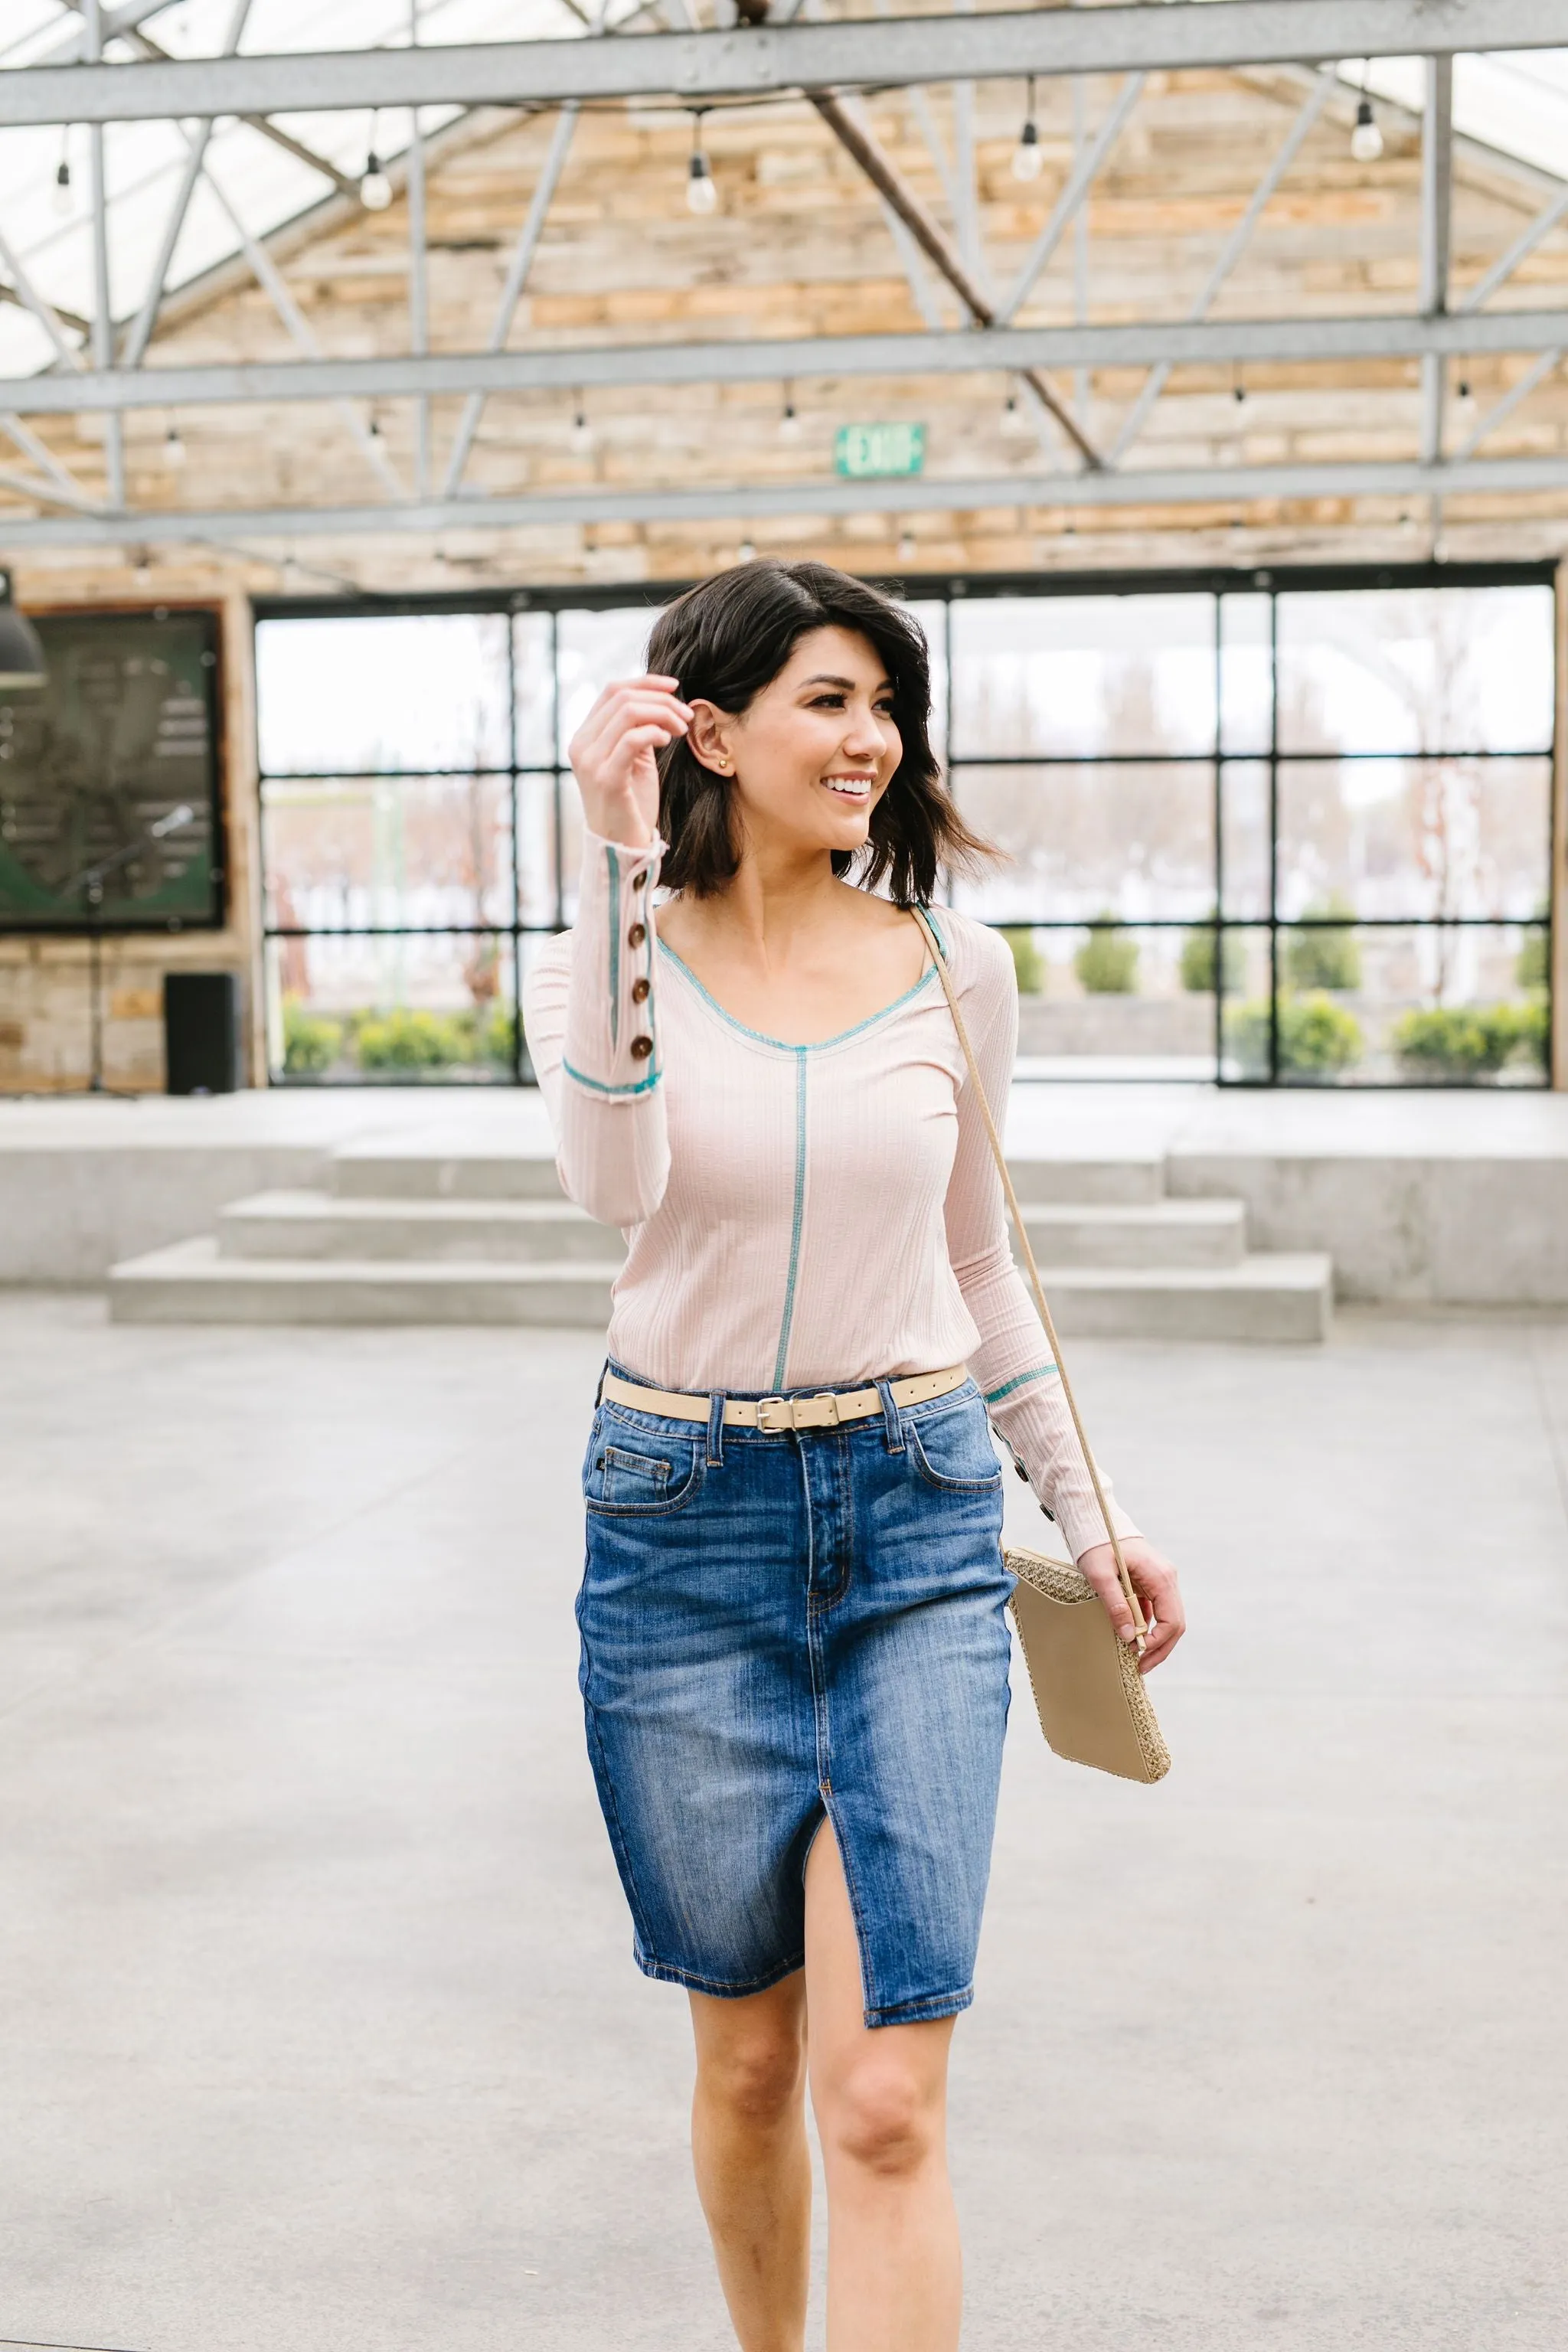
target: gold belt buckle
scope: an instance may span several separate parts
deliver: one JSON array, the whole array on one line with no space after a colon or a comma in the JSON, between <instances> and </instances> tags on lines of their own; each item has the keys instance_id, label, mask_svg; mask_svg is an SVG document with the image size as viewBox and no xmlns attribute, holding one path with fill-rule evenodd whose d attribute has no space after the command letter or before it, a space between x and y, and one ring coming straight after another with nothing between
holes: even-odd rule
<instances>
[{"instance_id":1,"label":"gold belt buckle","mask_svg":"<svg viewBox=\"0 0 1568 2352\"><path fill-rule=\"evenodd\" d=\"M837 1426L839 1421L838 1398L833 1391L827 1391L807 1397L770 1396L758 1401L758 1425L764 1433L780 1433L799 1429Z\"/></svg>"}]
</instances>

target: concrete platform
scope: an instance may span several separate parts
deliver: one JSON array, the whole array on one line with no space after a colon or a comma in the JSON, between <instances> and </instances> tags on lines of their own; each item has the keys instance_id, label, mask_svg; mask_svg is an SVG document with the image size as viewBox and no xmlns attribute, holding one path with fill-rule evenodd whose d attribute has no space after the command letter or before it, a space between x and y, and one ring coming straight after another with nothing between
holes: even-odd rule
<instances>
[{"instance_id":1,"label":"concrete platform","mask_svg":"<svg viewBox=\"0 0 1568 2352\"><path fill-rule=\"evenodd\" d=\"M95 1297L0 1297L0 1633L7 1665L0 1724L4 2333L150 2352L724 2352L729 2344L685 2157L689 2042L679 1994L640 1979L582 1746L572 1606L582 1546L575 1482L598 1354L588 1333L116 1328ZM1082 1342L1077 1371L1091 1433L1131 1507L1186 1570L1194 1631L1154 1690L1176 1769L1152 1791L1058 1764L1015 1707L975 2009L956 2030L952 2139L968 2255L965 2352L1556 2352L1568 2338L1568 2289L1552 2235L1564 2186L1568 1894L1557 1864L1568 1783L1568 1323L1346 1311L1325 1349ZM1010 1479L1020 1536L1039 1526Z\"/></svg>"},{"instance_id":2,"label":"concrete platform","mask_svg":"<svg viewBox=\"0 0 1568 2352\"><path fill-rule=\"evenodd\" d=\"M1241 1200L1255 1250L1328 1252L1342 1297L1352 1299L1568 1306L1568 1096L1488 1089L1365 1093L1316 1089L1258 1093L1198 1087L1016 1083L1011 1092L1008 1148L1018 1160L1120 1166L1134 1204L1159 1197ZM525 1166L495 1181L552 1190L547 1121L536 1094L390 1088L340 1093L273 1091L210 1100L0 1101L0 1282L101 1282L113 1264L210 1229L226 1204L264 1190L327 1189L331 1157L347 1148L384 1165L365 1168L365 1188L376 1191L401 1140L424 1181L433 1160Z\"/></svg>"}]
</instances>

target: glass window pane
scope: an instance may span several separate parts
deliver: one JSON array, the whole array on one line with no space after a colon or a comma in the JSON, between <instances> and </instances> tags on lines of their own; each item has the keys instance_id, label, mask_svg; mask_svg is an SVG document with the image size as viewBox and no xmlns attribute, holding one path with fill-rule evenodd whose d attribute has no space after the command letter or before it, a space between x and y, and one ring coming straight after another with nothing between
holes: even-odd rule
<instances>
[{"instance_id":1,"label":"glass window pane","mask_svg":"<svg viewBox=\"0 0 1568 2352\"><path fill-rule=\"evenodd\" d=\"M530 925L554 925L558 921L556 845L557 837L557 801L555 775L524 774L518 779L518 896L520 922ZM558 877L563 888L566 878L563 871Z\"/></svg>"},{"instance_id":2,"label":"glass window pane","mask_svg":"<svg viewBox=\"0 0 1568 2352\"><path fill-rule=\"evenodd\" d=\"M931 689L931 709L929 731L930 739L939 761L945 759L948 720L948 696L945 604L939 601L908 602L907 608L923 630L928 643Z\"/></svg>"},{"instance_id":3,"label":"glass window pane","mask_svg":"<svg viewBox=\"0 0 1568 2352\"><path fill-rule=\"evenodd\" d=\"M1214 599L1205 595L992 598L954 602L952 615L954 756L1207 752L1215 740Z\"/></svg>"},{"instance_id":4,"label":"glass window pane","mask_svg":"<svg viewBox=\"0 0 1568 2352\"><path fill-rule=\"evenodd\" d=\"M1223 1002L1223 1038L1220 1070L1222 1083L1268 1082L1270 1075L1269 1004L1271 987L1270 934L1265 927L1226 929L1221 952L1218 974Z\"/></svg>"},{"instance_id":5,"label":"glass window pane","mask_svg":"<svg viewBox=\"0 0 1568 2352\"><path fill-rule=\"evenodd\" d=\"M559 759L566 761L568 744L603 688L611 682L642 674L646 670L647 640L658 613L647 604L600 611L567 610L559 614Z\"/></svg>"},{"instance_id":6,"label":"glass window pane","mask_svg":"<svg viewBox=\"0 0 1568 2352\"><path fill-rule=\"evenodd\" d=\"M1405 752L1547 750L1552 731L1552 596L1549 586L1282 593L1279 599L1279 738L1281 750Z\"/></svg>"},{"instance_id":7,"label":"glass window pane","mask_svg":"<svg viewBox=\"0 0 1568 2352\"><path fill-rule=\"evenodd\" d=\"M553 661L553 616L548 613L527 612L515 615L511 623L516 698L516 759L521 765L541 767L553 763L555 727Z\"/></svg>"},{"instance_id":8,"label":"glass window pane","mask_svg":"<svg viewBox=\"0 0 1568 2352\"><path fill-rule=\"evenodd\" d=\"M1291 1085L1447 1085L1540 1086L1545 1083L1547 1014L1538 931L1527 926L1443 925L1281 926L1279 940L1279 1041L1280 1082ZM1226 1008L1226 1075L1266 1075L1268 1010L1267 968L1256 959Z\"/></svg>"},{"instance_id":9,"label":"glass window pane","mask_svg":"<svg viewBox=\"0 0 1568 2352\"><path fill-rule=\"evenodd\" d=\"M1266 594L1226 595L1220 600L1221 659L1220 663L1221 747L1227 751L1267 753L1271 746L1273 683L1270 636L1271 599Z\"/></svg>"},{"instance_id":10,"label":"glass window pane","mask_svg":"<svg viewBox=\"0 0 1568 2352\"><path fill-rule=\"evenodd\" d=\"M1223 913L1236 919L1266 918L1269 910L1269 854L1270 793L1268 767L1261 762L1225 762L1222 767Z\"/></svg>"},{"instance_id":11,"label":"glass window pane","mask_svg":"<svg viewBox=\"0 0 1568 2352\"><path fill-rule=\"evenodd\" d=\"M263 833L267 921L271 925L328 930L372 925L427 927L507 922L511 919L509 782L504 776L423 778L382 776L359 779L272 779L263 785Z\"/></svg>"},{"instance_id":12,"label":"glass window pane","mask_svg":"<svg viewBox=\"0 0 1568 2352\"><path fill-rule=\"evenodd\" d=\"M1086 920L1108 909L1129 921L1206 916L1214 904L1213 768L1195 763L1144 766L1133 764L1036 767L966 766L954 771L954 796L968 821L1004 853L1005 862L955 887L955 904L994 920Z\"/></svg>"},{"instance_id":13,"label":"glass window pane","mask_svg":"<svg viewBox=\"0 0 1568 2352\"><path fill-rule=\"evenodd\" d=\"M274 1079L290 1083L510 1083L514 1014L513 963L510 939L496 934L373 936L330 934L268 942L268 1056Z\"/></svg>"},{"instance_id":14,"label":"glass window pane","mask_svg":"<svg viewBox=\"0 0 1568 2352\"><path fill-rule=\"evenodd\" d=\"M1281 914L1297 917L1336 904L1368 918L1484 916L1526 917L1544 910L1549 887L1551 769L1546 759L1326 761L1279 765L1279 904Z\"/></svg>"},{"instance_id":15,"label":"glass window pane","mask_svg":"<svg viewBox=\"0 0 1568 2352\"><path fill-rule=\"evenodd\" d=\"M506 765L509 758L508 623L502 614L454 614L260 621L256 631L257 686L260 759L263 772L311 774Z\"/></svg>"},{"instance_id":16,"label":"glass window pane","mask_svg":"<svg viewBox=\"0 0 1568 2352\"><path fill-rule=\"evenodd\" d=\"M1180 929L1154 929L1120 926L1007 930L1020 982L1020 1027L1016 1074L1023 1078L1213 1079L1215 1073L1215 1016L1213 991L1189 986L1191 956L1183 957L1186 936Z\"/></svg>"}]
</instances>

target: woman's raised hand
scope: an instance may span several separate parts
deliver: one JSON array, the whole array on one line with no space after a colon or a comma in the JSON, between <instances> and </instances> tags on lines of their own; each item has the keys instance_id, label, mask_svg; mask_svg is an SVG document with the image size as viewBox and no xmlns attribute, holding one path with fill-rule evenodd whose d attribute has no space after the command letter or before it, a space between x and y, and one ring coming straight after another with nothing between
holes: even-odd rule
<instances>
[{"instance_id":1,"label":"woman's raised hand","mask_svg":"<svg viewBox=\"0 0 1568 2352\"><path fill-rule=\"evenodd\" d=\"M632 847L645 846L656 834L659 794L656 752L689 729L692 711L676 695L677 679L664 675L649 675L605 687L570 743L569 757L581 791L586 824L600 838Z\"/></svg>"}]
</instances>

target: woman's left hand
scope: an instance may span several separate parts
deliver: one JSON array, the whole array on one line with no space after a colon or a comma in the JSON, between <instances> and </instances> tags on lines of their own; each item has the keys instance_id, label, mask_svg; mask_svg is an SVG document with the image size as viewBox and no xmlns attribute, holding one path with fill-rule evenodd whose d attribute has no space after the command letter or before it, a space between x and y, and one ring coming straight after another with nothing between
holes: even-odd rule
<instances>
[{"instance_id":1,"label":"woman's left hand","mask_svg":"<svg viewBox=\"0 0 1568 2352\"><path fill-rule=\"evenodd\" d=\"M1121 1539L1121 1553L1149 1629L1139 1671L1146 1674L1167 1658L1185 1630L1184 1613L1176 1569L1153 1546L1139 1537ZM1120 1639L1130 1643L1136 1639L1136 1628L1118 1574L1112 1547L1109 1542L1093 1547L1079 1558L1077 1565L1099 1592Z\"/></svg>"}]
</instances>

